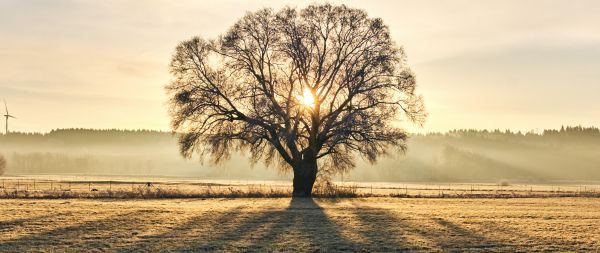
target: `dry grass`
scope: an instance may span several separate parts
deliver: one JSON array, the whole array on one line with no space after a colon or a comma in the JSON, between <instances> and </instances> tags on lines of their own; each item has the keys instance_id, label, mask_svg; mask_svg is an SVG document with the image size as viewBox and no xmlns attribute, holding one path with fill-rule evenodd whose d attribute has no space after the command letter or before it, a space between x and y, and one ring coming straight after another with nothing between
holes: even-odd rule
<instances>
[{"instance_id":1,"label":"dry grass","mask_svg":"<svg viewBox=\"0 0 600 253\"><path fill-rule=\"evenodd\" d=\"M120 252L215 251L233 252L244 251L266 252L271 251L334 251L375 252L404 251L535 252L557 251L592 252L600 250L600 200L587 198L503 199L414 199L382 198L324 199L316 200L304 199L273 198L269 199L228 199L92 200L79 199L65 200L0 200L0 252L84 252L97 251Z\"/></svg>"},{"instance_id":2,"label":"dry grass","mask_svg":"<svg viewBox=\"0 0 600 253\"><path fill-rule=\"evenodd\" d=\"M0 199L68 199L75 198L98 199L152 199L175 198L274 198L291 197L291 192L286 189L277 188L241 187L228 186L222 187L206 187L200 190L194 190L175 188L163 188L151 186L135 186L131 188L124 188L112 190L99 190L95 189L74 191L69 189L65 190L50 189L32 190L0 189ZM339 198L358 197L355 187L329 187L315 187L313 196L323 198Z\"/></svg>"},{"instance_id":3,"label":"dry grass","mask_svg":"<svg viewBox=\"0 0 600 253\"><path fill-rule=\"evenodd\" d=\"M187 196L204 197L224 197L228 195L235 197L264 196L269 195L275 197L282 193L291 193L291 181L271 181L267 182L259 181L204 180L184 178L152 178L99 176L33 175L34 176L4 177L0 178L0 194L9 198L23 196L47 196L47 198L55 198L60 195L67 196L88 196L92 197L121 196L128 198L141 198L145 196L162 196L183 197ZM492 198L543 197L571 197L575 196L588 197L600 197L600 182L591 182L544 184L523 184L511 183L507 186L501 182L493 183L442 183L438 182L404 183L337 182L327 188L322 185L315 188L315 194L319 196L340 197L380 197L384 196L430 198ZM138 188L145 186L147 182L152 182L153 194L138 194Z\"/></svg>"},{"instance_id":4,"label":"dry grass","mask_svg":"<svg viewBox=\"0 0 600 253\"><path fill-rule=\"evenodd\" d=\"M75 198L98 199L151 199L174 198L271 198L292 197L292 186L270 185L256 185L252 184L242 185L205 183L159 182L107 181L77 181L21 179L0 179L0 199L68 199ZM324 184L322 185L315 185L313 193L314 197L329 198L359 197L356 186L337 186L333 184Z\"/></svg>"},{"instance_id":5,"label":"dry grass","mask_svg":"<svg viewBox=\"0 0 600 253\"><path fill-rule=\"evenodd\" d=\"M255 189L242 190L232 187L227 187L216 189L211 188L201 191L188 191L177 189L166 189L151 187L138 186L131 189L102 190L92 191L51 190L27 191L29 190L12 191L10 190L0 191L0 198L13 199L68 199L75 198L98 199L136 199L191 198L268 198L287 197L292 195L287 192L274 189L269 190Z\"/></svg>"},{"instance_id":6,"label":"dry grass","mask_svg":"<svg viewBox=\"0 0 600 253\"><path fill-rule=\"evenodd\" d=\"M0 188L0 199L70 199L74 198L97 199L146 199L199 198L274 198L291 197L291 188L285 187L259 187L251 185L231 185L207 186L198 188L188 187L180 187L176 184L166 187L161 185L145 186L143 183L129 187L116 187L112 189L99 189L88 187L70 188L60 189L56 188L48 189L34 189ZM352 198L383 197L407 198L534 198L584 197L591 198L600 198L600 191L562 191L518 192L507 190L500 191L496 190L480 190L476 192L464 191L439 191L438 195L429 192L425 194L417 193L411 193L401 190L384 193L378 192L360 191L358 186L337 186L332 184L316 185L312 195L317 198ZM76 183L80 185L88 185L88 183Z\"/></svg>"}]
</instances>

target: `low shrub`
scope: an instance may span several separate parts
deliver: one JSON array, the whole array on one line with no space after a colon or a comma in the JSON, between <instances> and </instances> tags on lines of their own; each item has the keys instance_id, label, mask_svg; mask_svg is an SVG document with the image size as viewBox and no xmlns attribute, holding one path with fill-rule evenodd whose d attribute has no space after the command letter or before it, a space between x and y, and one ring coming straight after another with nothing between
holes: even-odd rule
<instances>
[{"instance_id":1,"label":"low shrub","mask_svg":"<svg viewBox=\"0 0 600 253\"><path fill-rule=\"evenodd\" d=\"M322 182L318 182L315 186L313 190L313 196L317 197L330 198L343 198L358 197L357 188L356 186L339 186L334 184L329 181Z\"/></svg>"}]
</instances>

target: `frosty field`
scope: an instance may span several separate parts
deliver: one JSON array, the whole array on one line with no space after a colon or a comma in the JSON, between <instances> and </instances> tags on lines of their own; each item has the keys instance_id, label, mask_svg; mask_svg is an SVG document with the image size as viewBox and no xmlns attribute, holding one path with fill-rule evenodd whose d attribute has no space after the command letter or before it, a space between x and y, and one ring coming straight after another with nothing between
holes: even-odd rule
<instances>
[{"instance_id":1,"label":"frosty field","mask_svg":"<svg viewBox=\"0 0 600 253\"><path fill-rule=\"evenodd\" d=\"M66 252L96 251L123 252L202 251L334 251L486 251L600 251L600 198L526 198L504 199L435 199L369 198L345 199L305 199L273 198L269 199L215 199L105 200L66 199L58 200L0 199L0 252Z\"/></svg>"}]
</instances>

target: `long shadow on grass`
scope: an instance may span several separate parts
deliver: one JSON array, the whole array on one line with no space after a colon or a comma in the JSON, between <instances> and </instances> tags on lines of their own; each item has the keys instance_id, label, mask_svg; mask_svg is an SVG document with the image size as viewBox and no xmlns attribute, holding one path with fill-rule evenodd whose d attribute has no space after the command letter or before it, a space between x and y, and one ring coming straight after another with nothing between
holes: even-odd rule
<instances>
[{"instance_id":1,"label":"long shadow on grass","mask_svg":"<svg viewBox=\"0 0 600 253\"><path fill-rule=\"evenodd\" d=\"M371 207L369 208L355 208L354 213L362 225L358 231L370 240L381 246L379 249L384 251L413 250L442 250L446 251L483 250L487 251L510 250L512 244L499 240L491 239L480 233L473 231L453 222L441 218L421 217L400 217L395 213L389 210ZM397 245L403 245L403 248L396 248L390 247L395 241Z\"/></svg>"},{"instance_id":2,"label":"long shadow on grass","mask_svg":"<svg viewBox=\"0 0 600 253\"><path fill-rule=\"evenodd\" d=\"M354 225L354 233L358 234L364 239L362 240L368 242L371 249L382 252L394 252L412 250L429 250L426 246L411 242L401 236L402 234L406 234L406 230L412 226L398 219L391 213L384 209L369 207L370 208L360 207L352 208L353 217L358 224Z\"/></svg>"},{"instance_id":3,"label":"long shadow on grass","mask_svg":"<svg viewBox=\"0 0 600 253\"><path fill-rule=\"evenodd\" d=\"M501 250L506 248L510 249L510 245L506 242L489 238L484 235L465 228L456 223L440 218L434 219L434 221L439 225L443 227L446 235L441 237L440 242L441 246L448 249L457 248L461 250L471 250L480 249L488 251L491 250ZM449 240L446 238L452 238Z\"/></svg>"},{"instance_id":4,"label":"long shadow on grass","mask_svg":"<svg viewBox=\"0 0 600 253\"><path fill-rule=\"evenodd\" d=\"M256 251L260 252L271 251L315 251L320 250L325 251L346 250L361 251L360 245L345 239L340 233L339 227L328 219L322 208L309 198L293 198L287 208L256 212L245 212L239 217L230 219L231 224L223 224L223 228L216 228L215 232L216 236L211 236L202 241L202 237L193 244L183 247L177 251Z\"/></svg>"},{"instance_id":5,"label":"long shadow on grass","mask_svg":"<svg viewBox=\"0 0 600 253\"><path fill-rule=\"evenodd\" d=\"M71 225L64 226L60 226L60 221L52 221L49 223L53 226L58 224L59 227L42 232L36 232L37 227L27 229L35 233L26 235L10 240L0 242L0 252L11 251L17 252L30 251L64 251L68 249L70 251L84 251L92 249L106 249L112 247L112 244L129 240L133 237L132 232L137 230L141 220L154 216L156 212L145 210L138 210L140 211L125 212L98 219L88 220Z\"/></svg>"},{"instance_id":6,"label":"long shadow on grass","mask_svg":"<svg viewBox=\"0 0 600 253\"><path fill-rule=\"evenodd\" d=\"M206 214L193 217L178 227L131 245L121 250L123 252L132 252L161 250L166 251L189 252L220 251L250 251L259 252L282 251L344 251L363 252L372 247L350 240L343 236L340 227L328 218L323 209L311 199L305 198L298 199L294 198L286 209L276 208L256 211L235 209L215 216Z\"/></svg>"},{"instance_id":7,"label":"long shadow on grass","mask_svg":"<svg viewBox=\"0 0 600 253\"><path fill-rule=\"evenodd\" d=\"M186 222L164 232L143 238L133 245L127 245L120 251L127 252L138 252L175 251L179 252L202 251L253 251L260 252L283 251L310 251L393 252L409 250L502 250L511 248L505 242L493 240L450 221L438 218L408 216L403 217L391 210L373 207L360 207L336 210L334 206L335 219L330 218L320 206L311 199L292 199L288 207L283 209L277 208L268 209L262 208L245 210L241 208L236 208L220 213L205 213L189 218Z\"/></svg>"},{"instance_id":8,"label":"long shadow on grass","mask_svg":"<svg viewBox=\"0 0 600 253\"><path fill-rule=\"evenodd\" d=\"M42 215L33 217L25 218L14 219L12 220L0 221L0 232L4 232L3 231L12 229L16 227L20 227L25 225L29 223L33 223L43 221L48 219L52 219L54 217L60 215L58 214L50 214L46 215Z\"/></svg>"},{"instance_id":9,"label":"long shadow on grass","mask_svg":"<svg viewBox=\"0 0 600 253\"><path fill-rule=\"evenodd\" d=\"M241 219L242 212L239 210L243 207L238 207L222 212L208 212L193 216L189 218L182 224L177 224L172 228L168 228L164 231L160 233L150 235L142 236L134 243L123 247L117 252L174 252L189 251L190 247L194 247L199 242L211 242L213 237L218 236L221 230L230 229L232 221ZM216 249L218 245L209 245ZM207 246L205 250L211 249Z\"/></svg>"}]
</instances>

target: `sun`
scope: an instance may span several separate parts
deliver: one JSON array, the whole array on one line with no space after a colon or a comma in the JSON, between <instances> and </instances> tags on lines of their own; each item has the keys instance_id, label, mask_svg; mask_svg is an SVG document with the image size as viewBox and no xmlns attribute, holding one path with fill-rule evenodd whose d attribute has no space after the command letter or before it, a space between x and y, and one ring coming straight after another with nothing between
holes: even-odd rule
<instances>
[{"instance_id":1,"label":"sun","mask_svg":"<svg viewBox=\"0 0 600 253\"><path fill-rule=\"evenodd\" d=\"M297 100L303 105L307 107L313 108L315 105L315 99L310 89L308 88L304 88L303 93L302 95L297 96Z\"/></svg>"}]
</instances>

